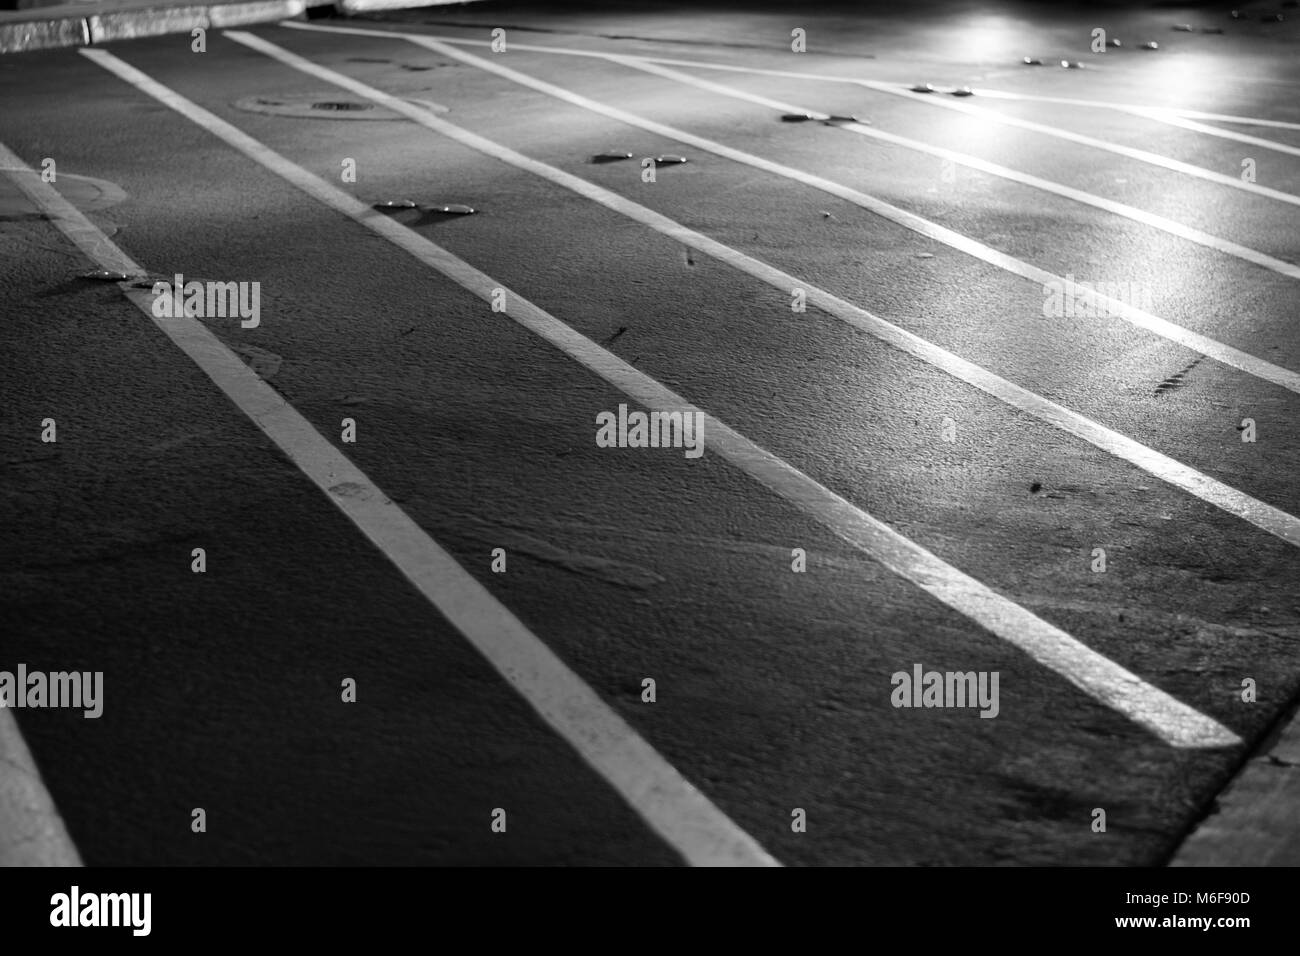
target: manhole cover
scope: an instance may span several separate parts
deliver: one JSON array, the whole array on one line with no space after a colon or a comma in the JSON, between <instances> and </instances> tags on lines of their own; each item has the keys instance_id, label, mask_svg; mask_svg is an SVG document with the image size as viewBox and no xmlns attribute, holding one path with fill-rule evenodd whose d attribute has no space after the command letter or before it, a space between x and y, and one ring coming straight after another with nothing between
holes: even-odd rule
<instances>
[{"instance_id":1,"label":"manhole cover","mask_svg":"<svg viewBox=\"0 0 1300 956\"><path fill-rule=\"evenodd\" d=\"M372 104L341 101L318 101L310 103L310 108L315 110L336 111L369 110L374 108Z\"/></svg>"},{"instance_id":2,"label":"manhole cover","mask_svg":"<svg viewBox=\"0 0 1300 956\"><path fill-rule=\"evenodd\" d=\"M101 179L64 172L56 168L54 186L62 196L83 212L93 212L108 208L125 200L128 196L118 185ZM9 221L39 220L45 217L8 176L0 176L0 222ZM0 171L17 171L16 167L0 167ZM39 167L34 171L41 172Z\"/></svg>"},{"instance_id":3,"label":"manhole cover","mask_svg":"<svg viewBox=\"0 0 1300 956\"><path fill-rule=\"evenodd\" d=\"M300 94L269 94L245 97L234 102L235 108L260 114L301 118L347 120L404 120L408 118L363 98L343 96L337 90ZM447 107L429 100L410 98L405 101L435 113L449 112Z\"/></svg>"}]
</instances>

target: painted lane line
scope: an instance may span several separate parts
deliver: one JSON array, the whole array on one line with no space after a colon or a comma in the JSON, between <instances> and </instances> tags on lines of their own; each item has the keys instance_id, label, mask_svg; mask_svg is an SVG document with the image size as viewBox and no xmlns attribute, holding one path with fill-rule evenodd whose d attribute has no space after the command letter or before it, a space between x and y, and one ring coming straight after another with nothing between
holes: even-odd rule
<instances>
[{"instance_id":1,"label":"painted lane line","mask_svg":"<svg viewBox=\"0 0 1300 956\"><path fill-rule=\"evenodd\" d=\"M1300 157L1300 148L1279 142L1215 127L1180 116L1154 111L1145 112L1134 109L1127 112L1146 117L1175 127L1261 147L1273 151Z\"/></svg>"},{"instance_id":2,"label":"painted lane line","mask_svg":"<svg viewBox=\"0 0 1300 956\"><path fill-rule=\"evenodd\" d=\"M344 75L322 67L249 33L224 34L289 66L395 110L428 129L591 200L774 287L787 297L794 288L806 290L807 300L821 310L985 392L1043 422L1082 439L1189 493L1299 547L1300 519L1222 483L1071 410L1050 401L830 293L708 237L617 194L457 126Z\"/></svg>"},{"instance_id":3,"label":"painted lane line","mask_svg":"<svg viewBox=\"0 0 1300 956\"><path fill-rule=\"evenodd\" d=\"M1223 747L1241 742L1230 730L1157 688L954 567L749 440L511 290L505 289L506 316L649 409L703 413L711 450L872 558L1086 692L1175 747ZM307 172L228 124L103 51L96 51L95 61L188 118L324 204L357 221L489 304L500 284L422 236L369 209L353 197ZM311 63L247 33L228 33L228 37L296 68L307 67L321 79L348 81L342 87L379 101L402 102ZM405 103L406 116L433 116Z\"/></svg>"},{"instance_id":4,"label":"painted lane line","mask_svg":"<svg viewBox=\"0 0 1300 956\"><path fill-rule=\"evenodd\" d=\"M9 709L0 705L0 866L81 866L81 860ZM0 142L0 170L41 209L42 205L27 178L39 182L39 176ZM138 268L126 255L112 255L111 245L97 242L102 234L87 222L80 230L79 240L97 248L103 268L130 275L139 274ZM66 201L51 187L46 187L66 205Z\"/></svg>"},{"instance_id":5,"label":"painted lane line","mask_svg":"<svg viewBox=\"0 0 1300 956\"><path fill-rule=\"evenodd\" d=\"M0 867L39 866L81 866L81 860L9 708L0 706Z\"/></svg>"},{"instance_id":6,"label":"painted lane line","mask_svg":"<svg viewBox=\"0 0 1300 956\"><path fill-rule=\"evenodd\" d=\"M1164 106L1120 103L1073 98L1036 95L980 88L973 88L975 95L991 99L1031 102L1038 102L1135 113L1144 115L1153 114L1165 114L1190 119L1296 131L1300 131L1300 123L1277 120L1207 112Z\"/></svg>"},{"instance_id":7,"label":"painted lane line","mask_svg":"<svg viewBox=\"0 0 1300 956\"><path fill-rule=\"evenodd\" d=\"M1033 101L1112 110L1140 115L1163 122L1166 114L1190 119L1293 130L1300 130L1300 123L1149 105L1129 104L1060 97L1038 96L980 88L972 91L982 98ZM780 70L701 61L517 43L511 40L509 50L602 59L620 56L656 64L823 82L860 85L864 78ZM407 39L411 34L390 31L331 26L282 20L277 26L299 30L400 39ZM433 34L420 34L434 40L455 45L490 47L492 42ZM1273 141L1260 141L1269 144L1268 148L1283 147L1282 151L1289 151L1289 147ZM1210 135L1217 135L1223 131L1214 130Z\"/></svg>"},{"instance_id":8,"label":"painted lane line","mask_svg":"<svg viewBox=\"0 0 1300 956\"><path fill-rule=\"evenodd\" d=\"M1129 114L1165 124L1209 135L1253 144L1268 149L1292 155L1300 155L1300 149L1279 141L1250 136L1190 121L1207 120L1216 122L1296 130L1300 130L1300 124L1289 122L1201 112L1170 107L1118 103L1061 97L1027 95L983 88L972 88L973 94L982 99L1067 105L1090 109L1101 109Z\"/></svg>"},{"instance_id":9,"label":"painted lane line","mask_svg":"<svg viewBox=\"0 0 1300 956\"><path fill-rule=\"evenodd\" d=\"M578 107L726 158L800 183L845 200L908 229L1047 288L1051 286L1077 298L1085 298L1104 305L1110 317L1117 318L1256 377L1300 394L1300 374L1199 334L1122 301L1084 289L1079 284L1018 259L870 195L804 171L794 169L599 102L496 63L421 37L397 34L407 40ZM593 190L588 195L613 195L573 176L569 178ZM450 123L444 125L449 135L469 135ZM335 73L335 85L354 81ZM306 70L323 69L310 63ZM553 170L543 164L536 164L540 169ZM510 151L526 163L531 161Z\"/></svg>"},{"instance_id":10,"label":"painted lane line","mask_svg":"<svg viewBox=\"0 0 1300 956\"><path fill-rule=\"evenodd\" d=\"M196 318L155 318L150 292L123 287L129 299L221 389L399 570L566 742L609 783L664 841L694 865L777 865L775 860L708 800L613 711L537 637L330 442ZM143 271L33 172L25 190L86 255L106 268L127 264L136 275ZM198 109L105 51L82 48L81 54L173 107ZM264 164L288 163L249 139L242 148L257 153ZM360 219L382 216L366 208ZM5 148L0 156L21 162ZM291 166L291 174L307 177L306 172ZM208 123L223 122L208 114Z\"/></svg>"},{"instance_id":11,"label":"painted lane line","mask_svg":"<svg viewBox=\"0 0 1300 956\"><path fill-rule=\"evenodd\" d=\"M1001 124L1030 131L1118 155L1154 166L1292 205L1300 206L1300 196L1267 187L1147 151L1053 126L1002 114L995 111L929 94L917 93L895 84L860 79L857 84L871 90L897 96Z\"/></svg>"},{"instance_id":12,"label":"painted lane line","mask_svg":"<svg viewBox=\"0 0 1300 956\"><path fill-rule=\"evenodd\" d=\"M858 123L836 123L838 127L860 135L931 155L1117 215L1293 278L1300 279L1300 266L1145 211L1064 185L986 161L972 155L934 146ZM660 65L642 61L635 57L611 56L610 60L629 68L659 76L727 97L753 103L781 112L810 114L819 119L826 119L828 114L717 84Z\"/></svg>"},{"instance_id":13,"label":"painted lane line","mask_svg":"<svg viewBox=\"0 0 1300 956\"><path fill-rule=\"evenodd\" d=\"M1128 104L1060 97L1034 96L982 88L972 88L973 94L981 98L1039 102L1125 112L1163 121L1165 115L1197 120L1300 131L1300 123L1206 112L1170 107ZM859 85L869 81L864 78L740 66L720 63L634 55L626 55L658 64L812 81ZM587 51L561 50L538 46L526 47L531 52L555 52L569 55L606 56L611 54L593 54ZM284 22L279 25L305 29L324 30L342 29ZM463 45L478 44L474 41L439 36L434 38ZM907 87L885 81L876 81L903 89ZM512 48L525 49L524 45L512 44ZM403 34L391 33L395 38ZM1272 145L1285 145L1268 141Z\"/></svg>"}]
</instances>

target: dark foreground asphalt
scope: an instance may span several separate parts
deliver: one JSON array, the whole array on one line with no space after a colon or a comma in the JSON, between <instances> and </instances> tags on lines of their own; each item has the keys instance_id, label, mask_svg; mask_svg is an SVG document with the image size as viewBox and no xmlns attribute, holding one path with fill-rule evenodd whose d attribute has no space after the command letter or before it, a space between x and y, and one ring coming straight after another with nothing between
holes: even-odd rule
<instances>
[{"instance_id":1,"label":"dark foreground asphalt","mask_svg":"<svg viewBox=\"0 0 1300 956\"><path fill-rule=\"evenodd\" d=\"M73 50L0 58L0 141L31 167L56 159L59 190L153 275L261 282L261 325L214 319L210 327L740 828L784 864L1149 864L1165 862L1300 686L1300 550L1289 542L821 312L792 313L789 295L596 203L410 122L342 108L294 118L240 107L255 99L352 103L355 97L212 31L202 55L182 35L115 45L108 52L362 201L415 200L398 219L949 563L1242 738L1238 747L1175 747L891 571L713 453L597 447L594 420L629 398L479 299ZM6 181L0 191L4 368L0 381L0 666L105 672L105 715L25 710L15 716L86 863L671 864L679 859L291 462L115 286L81 278L93 266ZM1299 22L1234 21L1217 9L1074 13L934 6L903 16L629 6L605 10L483 4L471 8L319 23L485 41L502 26L508 49L458 48L612 106L864 192L1052 273L1143 288L1152 314L1287 370L1300 368L1295 278L1096 208L822 123L781 123L778 112L602 59L513 49L512 43L1061 98L1183 108L1300 123ZM1043 287L808 185L600 115L400 39L271 28L253 34L376 89L437 105L433 115L617 194L863 308L998 375L1290 515L1300 514L1298 394L1115 318L1043 317ZM677 67L748 94L869 120L873 128L967 154L1174 220L1287 263L1298 258L1296 205L1074 142L845 83ZM1290 152L1093 107L979 96L961 102L1237 177L1251 158L1259 186L1300 196L1300 130L1222 124ZM891 707L891 674L923 668L1000 673L1000 713ZM637 158L669 153L690 159L643 182ZM1125 43L1101 56L1087 50L1098 25ZM444 201L476 206L473 217L427 211ZM632 161L591 164L606 149L628 150ZM808 52L789 51L793 28L807 30ZM43 419L57 420L58 443L40 442ZM357 421L357 442L340 444L342 419ZM493 809L508 810L507 833L491 831ZM1225 34L1171 32L1189 20ZM190 831L196 807L207 810L207 833ZM344 678L357 681L357 702L339 699Z\"/></svg>"}]
</instances>

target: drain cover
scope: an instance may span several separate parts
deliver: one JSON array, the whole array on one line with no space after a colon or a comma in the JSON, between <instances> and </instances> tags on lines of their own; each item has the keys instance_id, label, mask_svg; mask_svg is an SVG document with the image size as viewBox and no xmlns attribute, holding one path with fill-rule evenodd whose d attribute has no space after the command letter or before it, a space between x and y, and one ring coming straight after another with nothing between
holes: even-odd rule
<instances>
[{"instance_id":1,"label":"drain cover","mask_svg":"<svg viewBox=\"0 0 1300 956\"><path fill-rule=\"evenodd\" d=\"M367 110L374 108L372 104L343 101L317 101L310 103L310 108L315 110L336 111Z\"/></svg>"},{"instance_id":2,"label":"drain cover","mask_svg":"<svg viewBox=\"0 0 1300 956\"><path fill-rule=\"evenodd\" d=\"M118 185L101 179L69 173L58 167L55 186L62 196L83 212L103 210L124 201L128 196ZM0 176L0 222L17 221L37 221L44 218L43 214L8 176ZM2 166L0 171L17 171L17 167Z\"/></svg>"},{"instance_id":3,"label":"drain cover","mask_svg":"<svg viewBox=\"0 0 1300 956\"><path fill-rule=\"evenodd\" d=\"M244 97L234 102L235 108L259 114L302 118L344 120L406 120L403 116L360 97L340 96L338 90L299 94L270 94ZM405 101L436 113L446 113L448 109L440 104L424 99L409 99Z\"/></svg>"}]
</instances>

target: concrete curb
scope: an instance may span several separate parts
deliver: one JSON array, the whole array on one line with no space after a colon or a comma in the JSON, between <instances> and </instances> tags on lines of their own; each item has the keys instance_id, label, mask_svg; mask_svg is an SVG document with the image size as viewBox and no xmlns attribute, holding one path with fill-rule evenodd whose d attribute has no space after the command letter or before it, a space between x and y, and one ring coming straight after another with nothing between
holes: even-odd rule
<instances>
[{"instance_id":1,"label":"concrete curb","mask_svg":"<svg viewBox=\"0 0 1300 956\"><path fill-rule=\"evenodd\" d=\"M1176 867L1300 866L1300 699L1293 702L1279 726L1273 729L1221 793L1211 814L1200 822L1176 852L1168 865Z\"/></svg>"},{"instance_id":2,"label":"concrete curb","mask_svg":"<svg viewBox=\"0 0 1300 956\"><path fill-rule=\"evenodd\" d=\"M189 32L196 28L223 28L245 26L297 17L304 13L308 4L303 0L249 0L242 2L176 6L160 3L153 7L69 17L47 18L0 24L0 54L92 45L118 40Z\"/></svg>"}]
</instances>

